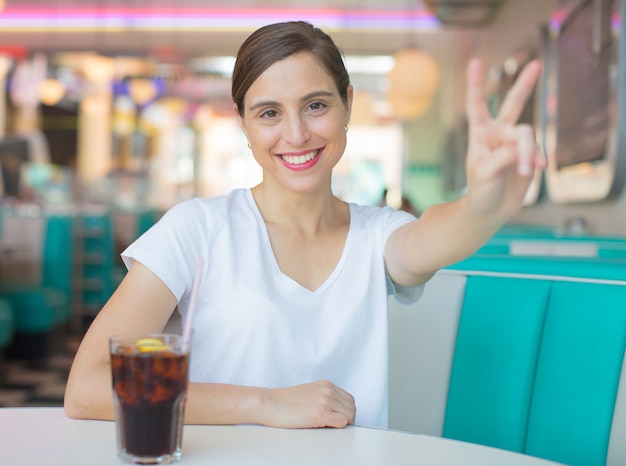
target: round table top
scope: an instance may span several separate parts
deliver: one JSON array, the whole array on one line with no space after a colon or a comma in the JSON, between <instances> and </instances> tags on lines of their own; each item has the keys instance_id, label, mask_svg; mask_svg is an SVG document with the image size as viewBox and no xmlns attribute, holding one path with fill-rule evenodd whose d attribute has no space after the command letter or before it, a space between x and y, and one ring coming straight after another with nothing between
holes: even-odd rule
<instances>
[{"instance_id":1,"label":"round table top","mask_svg":"<svg viewBox=\"0 0 626 466\"><path fill-rule=\"evenodd\" d=\"M314 466L350 465L367 466L423 464L436 466L471 465L544 466L557 464L542 459L488 447L436 437L352 426L342 429L281 429L258 426L188 426L183 430L183 458L180 465L231 465ZM109 421L74 420L67 417L62 408L0 408L0 441L2 445L2 464L17 466L57 465L70 466L109 466L117 464L114 423Z\"/></svg>"}]
</instances>

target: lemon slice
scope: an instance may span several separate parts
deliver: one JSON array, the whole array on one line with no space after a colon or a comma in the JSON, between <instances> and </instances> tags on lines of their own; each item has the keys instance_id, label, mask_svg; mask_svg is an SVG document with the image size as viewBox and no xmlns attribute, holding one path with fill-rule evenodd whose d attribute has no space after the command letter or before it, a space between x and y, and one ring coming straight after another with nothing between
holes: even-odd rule
<instances>
[{"instance_id":1,"label":"lemon slice","mask_svg":"<svg viewBox=\"0 0 626 466\"><path fill-rule=\"evenodd\" d=\"M168 345L166 345L161 341L154 338L142 338L137 340L135 344L139 349L140 352L150 352L170 350L172 348Z\"/></svg>"}]
</instances>

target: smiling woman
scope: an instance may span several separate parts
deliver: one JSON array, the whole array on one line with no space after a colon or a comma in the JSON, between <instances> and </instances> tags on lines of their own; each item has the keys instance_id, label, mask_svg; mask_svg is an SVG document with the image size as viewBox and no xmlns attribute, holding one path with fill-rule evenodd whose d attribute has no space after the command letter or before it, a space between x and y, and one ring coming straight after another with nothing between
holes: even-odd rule
<instances>
[{"instance_id":1,"label":"smiling woman","mask_svg":"<svg viewBox=\"0 0 626 466\"><path fill-rule=\"evenodd\" d=\"M299 53L279 61L266 70L248 89L242 106L238 106L243 130L249 140L255 158L264 170L264 183L291 184L292 189L309 191L319 189L329 183L331 171L343 155L346 144L346 135L344 128L349 119L352 94L352 87L347 87L345 100L340 95L334 82L312 55ZM283 87L276 87L275 82L288 82L293 84ZM300 173L301 177L292 177L293 170Z\"/></svg>"},{"instance_id":2,"label":"smiling woman","mask_svg":"<svg viewBox=\"0 0 626 466\"><path fill-rule=\"evenodd\" d=\"M363 426L386 427L388 414L388 333L387 300L389 294L406 303L417 301L425 284L440 267L459 261L477 249L519 209L533 169L544 167L544 160L528 142L533 133L515 121L542 68L538 62L529 63L510 92L497 119L491 119L483 93L484 79L481 61L473 60L468 69L468 114L471 136L468 153L468 192L462 199L428 208L418 220L412 214L386 207L360 205L338 198L332 190L333 171L345 151L354 92L341 53L329 35L307 22L275 23L258 29L241 45L234 68L231 92L241 127L262 170L262 181L254 187L237 189L224 196L183 201L169 210L158 223L121 253L129 272L89 329L76 356L68 382L65 407L71 417L110 419L113 415L110 391L110 367L106 341L118 332L137 337L162 331L176 307L186 317L199 257L203 264L192 326L190 381L186 422L209 424L251 423L290 428Z\"/></svg>"}]
</instances>

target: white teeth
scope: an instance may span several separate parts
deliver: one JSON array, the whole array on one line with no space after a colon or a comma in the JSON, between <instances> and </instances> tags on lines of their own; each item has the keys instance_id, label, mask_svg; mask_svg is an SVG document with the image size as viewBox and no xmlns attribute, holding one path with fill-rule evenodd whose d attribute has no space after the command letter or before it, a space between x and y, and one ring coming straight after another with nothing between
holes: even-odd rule
<instances>
[{"instance_id":1,"label":"white teeth","mask_svg":"<svg viewBox=\"0 0 626 466\"><path fill-rule=\"evenodd\" d=\"M283 155L281 156L284 161L290 164L295 165L303 164L313 159L317 155L318 151L313 151L306 154L298 156Z\"/></svg>"}]
</instances>

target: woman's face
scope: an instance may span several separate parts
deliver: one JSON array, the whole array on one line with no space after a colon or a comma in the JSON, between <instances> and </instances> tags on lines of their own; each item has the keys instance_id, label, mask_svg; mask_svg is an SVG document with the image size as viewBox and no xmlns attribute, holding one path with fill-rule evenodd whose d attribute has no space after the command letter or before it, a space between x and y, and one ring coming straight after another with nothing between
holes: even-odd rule
<instances>
[{"instance_id":1,"label":"woman's face","mask_svg":"<svg viewBox=\"0 0 626 466\"><path fill-rule=\"evenodd\" d=\"M273 64L254 82L245 95L245 111L240 123L250 143L255 158L264 170L264 181L275 181L284 188L297 193L311 192L330 184L331 171L343 154L346 143L345 127L348 123L352 98L352 88L348 91L349 99L347 104L343 102L332 78L310 53L298 53Z\"/></svg>"}]
</instances>

